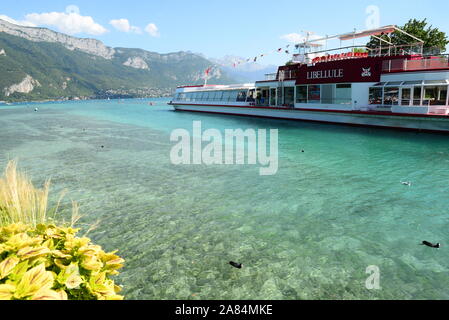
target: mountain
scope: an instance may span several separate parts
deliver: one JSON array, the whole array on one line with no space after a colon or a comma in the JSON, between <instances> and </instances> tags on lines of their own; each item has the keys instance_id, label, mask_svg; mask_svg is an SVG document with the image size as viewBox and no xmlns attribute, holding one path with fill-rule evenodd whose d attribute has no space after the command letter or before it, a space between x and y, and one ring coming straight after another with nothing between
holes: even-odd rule
<instances>
[{"instance_id":1,"label":"mountain","mask_svg":"<svg viewBox=\"0 0 449 320\"><path fill-rule=\"evenodd\" d=\"M171 95L177 86L182 85L202 84L204 73L213 63L200 55L187 52L180 52L164 54L137 49L119 48L111 48L94 39L84 39L73 37L44 28L24 27L0 20L0 101L21 101L76 98L150 97ZM235 82L221 67L214 67L210 73L209 83L229 84Z\"/></svg>"},{"instance_id":2,"label":"mountain","mask_svg":"<svg viewBox=\"0 0 449 320\"><path fill-rule=\"evenodd\" d=\"M220 59L209 59L218 65L229 75L233 78L240 82L253 82L264 79L266 74L273 73L277 72L278 67L273 65L262 65L258 63L254 63L253 61L249 62L245 59L241 57L229 55L227 55ZM234 64L238 64L235 67Z\"/></svg>"}]
</instances>

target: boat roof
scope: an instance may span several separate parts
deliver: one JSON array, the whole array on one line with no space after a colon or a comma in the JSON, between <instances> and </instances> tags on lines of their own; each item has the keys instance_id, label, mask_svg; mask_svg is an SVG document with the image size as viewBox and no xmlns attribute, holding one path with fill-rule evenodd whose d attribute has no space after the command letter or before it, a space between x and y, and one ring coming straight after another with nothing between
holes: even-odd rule
<instances>
[{"instance_id":1,"label":"boat roof","mask_svg":"<svg viewBox=\"0 0 449 320\"><path fill-rule=\"evenodd\" d=\"M179 89L184 89L183 91L187 92L202 91L207 91L228 90L240 90L238 89L246 90L250 89L255 88L255 84L253 83L247 83L246 84L242 84L220 85L204 85L184 86L180 86L176 88Z\"/></svg>"},{"instance_id":2,"label":"boat roof","mask_svg":"<svg viewBox=\"0 0 449 320\"><path fill-rule=\"evenodd\" d=\"M325 37L317 39L309 40L305 44L312 44L316 42L320 42L338 38L339 40L344 41L374 36L384 35L393 33L397 31L405 34L419 42L424 43L424 41L410 34L399 28L395 25L389 25L378 28L365 30L360 32L355 31L353 32L330 36ZM305 45L303 43L297 45Z\"/></svg>"}]
</instances>

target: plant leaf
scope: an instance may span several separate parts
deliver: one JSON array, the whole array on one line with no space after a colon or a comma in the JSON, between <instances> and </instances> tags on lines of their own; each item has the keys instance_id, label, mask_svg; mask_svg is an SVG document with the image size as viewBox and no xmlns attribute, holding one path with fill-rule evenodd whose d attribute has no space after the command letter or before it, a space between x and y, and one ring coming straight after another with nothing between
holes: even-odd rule
<instances>
[{"instance_id":1,"label":"plant leaf","mask_svg":"<svg viewBox=\"0 0 449 320\"><path fill-rule=\"evenodd\" d=\"M0 300L11 300L14 294L15 288L13 285L9 284L0 284Z\"/></svg>"},{"instance_id":2,"label":"plant leaf","mask_svg":"<svg viewBox=\"0 0 449 320\"><path fill-rule=\"evenodd\" d=\"M27 247L20 249L17 254L22 260L30 259L36 257L44 255L51 253L50 249L46 247L33 248L31 247Z\"/></svg>"},{"instance_id":3,"label":"plant leaf","mask_svg":"<svg viewBox=\"0 0 449 320\"><path fill-rule=\"evenodd\" d=\"M12 256L7 258L0 263L0 280L1 280L7 277L15 267L20 261L20 259L14 256Z\"/></svg>"},{"instance_id":4,"label":"plant leaf","mask_svg":"<svg viewBox=\"0 0 449 320\"><path fill-rule=\"evenodd\" d=\"M44 290L39 290L32 298L31 300L68 300L68 297L64 290L57 291L46 289L42 289Z\"/></svg>"},{"instance_id":5,"label":"plant leaf","mask_svg":"<svg viewBox=\"0 0 449 320\"><path fill-rule=\"evenodd\" d=\"M17 286L16 291L14 297L19 299L27 297L32 296L38 292L39 290L50 289L52 288L54 281L52 273L45 270L44 264L41 264L31 269L26 272L22 278Z\"/></svg>"}]
</instances>

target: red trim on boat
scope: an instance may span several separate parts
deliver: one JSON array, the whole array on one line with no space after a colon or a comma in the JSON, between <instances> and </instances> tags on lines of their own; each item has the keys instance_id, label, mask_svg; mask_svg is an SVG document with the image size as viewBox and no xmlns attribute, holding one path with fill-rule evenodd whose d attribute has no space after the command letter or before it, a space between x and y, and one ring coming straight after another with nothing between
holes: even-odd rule
<instances>
[{"instance_id":1,"label":"red trim on boat","mask_svg":"<svg viewBox=\"0 0 449 320\"><path fill-rule=\"evenodd\" d=\"M327 121L316 120L300 119L294 119L290 118L269 116L251 115L234 113L213 111L207 111L207 113L220 114L236 116L262 118L267 119L267 118L283 120L291 120L303 122L310 122L341 125L356 127L363 127L380 128L397 130L402 131L409 131L407 132L413 131L435 133L440 133L449 134L448 131L439 130L423 129L419 129L399 127L389 126L385 126L366 124L359 124L339 122ZM206 111L192 110L177 110L175 111L190 112L203 113Z\"/></svg>"},{"instance_id":2,"label":"red trim on boat","mask_svg":"<svg viewBox=\"0 0 449 320\"><path fill-rule=\"evenodd\" d=\"M426 72L440 72L444 71L449 72L449 65L447 68L443 68L427 69L406 70L401 70L383 71L382 74L401 73L406 73L421 72L419 73Z\"/></svg>"},{"instance_id":3,"label":"red trim on boat","mask_svg":"<svg viewBox=\"0 0 449 320\"><path fill-rule=\"evenodd\" d=\"M188 106L214 107L240 108L253 109L265 109L274 110L297 111L325 112L332 113L357 114L364 115L375 115L394 116L411 117L432 118L436 118L449 119L449 115L437 115L421 114L399 113L382 112L362 111L351 111L330 109L326 110L322 109L298 108L285 108L271 107L249 106L225 105L215 105L209 104L205 105L201 104L191 104L171 103L171 105ZM208 110L204 112L209 112Z\"/></svg>"}]
</instances>

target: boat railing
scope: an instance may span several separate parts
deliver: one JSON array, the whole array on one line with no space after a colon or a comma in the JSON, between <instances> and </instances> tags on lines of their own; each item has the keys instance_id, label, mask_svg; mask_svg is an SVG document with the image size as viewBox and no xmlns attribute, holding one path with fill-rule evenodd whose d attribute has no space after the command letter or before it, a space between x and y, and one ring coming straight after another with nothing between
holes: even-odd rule
<instances>
[{"instance_id":1,"label":"boat railing","mask_svg":"<svg viewBox=\"0 0 449 320\"><path fill-rule=\"evenodd\" d=\"M278 71L280 72L276 73L265 74L265 81L282 81L291 80L296 78L296 70L280 70Z\"/></svg>"},{"instance_id":2,"label":"boat railing","mask_svg":"<svg viewBox=\"0 0 449 320\"><path fill-rule=\"evenodd\" d=\"M313 64L320 62L326 62L329 60L336 60L360 58L371 57L383 57L403 55L412 55L417 54L422 55L425 53L422 43L412 43L414 44L383 46L359 46L361 45L339 47L330 49L329 47L324 50L314 51L305 54L306 57L311 60ZM440 54L437 48L430 48L428 54ZM301 58L305 61L308 59Z\"/></svg>"},{"instance_id":3,"label":"boat railing","mask_svg":"<svg viewBox=\"0 0 449 320\"><path fill-rule=\"evenodd\" d=\"M276 81L277 77L277 73L268 73L270 74L265 74L265 81Z\"/></svg>"},{"instance_id":4,"label":"boat railing","mask_svg":"<svg viewBox=\"0 0 449 320\"><path fill-rule=\"evenodd\" d=\"M422 57L418 57L415 59L398 58L396 59L384 60L382 67L382 72L389 72L408 71L421 70L444 69L449 69L449 57L446 55L442 55L440 56Z\"/></svg>"},{"instance_id":5,"label":"boat railing","mask_svg":"<svg viewBox=\"0 0 449 320\"><path fill-rule=\"evenodd\" d=\"M371 57L383 57L403 55L418 55L416 54L423 55L425 52L422 43L411 43L413 44L397 45L384 46L370 47L368 45L367 49ZM428 53L434 53L433 51Z\"/></svg>"}]
</instances>

